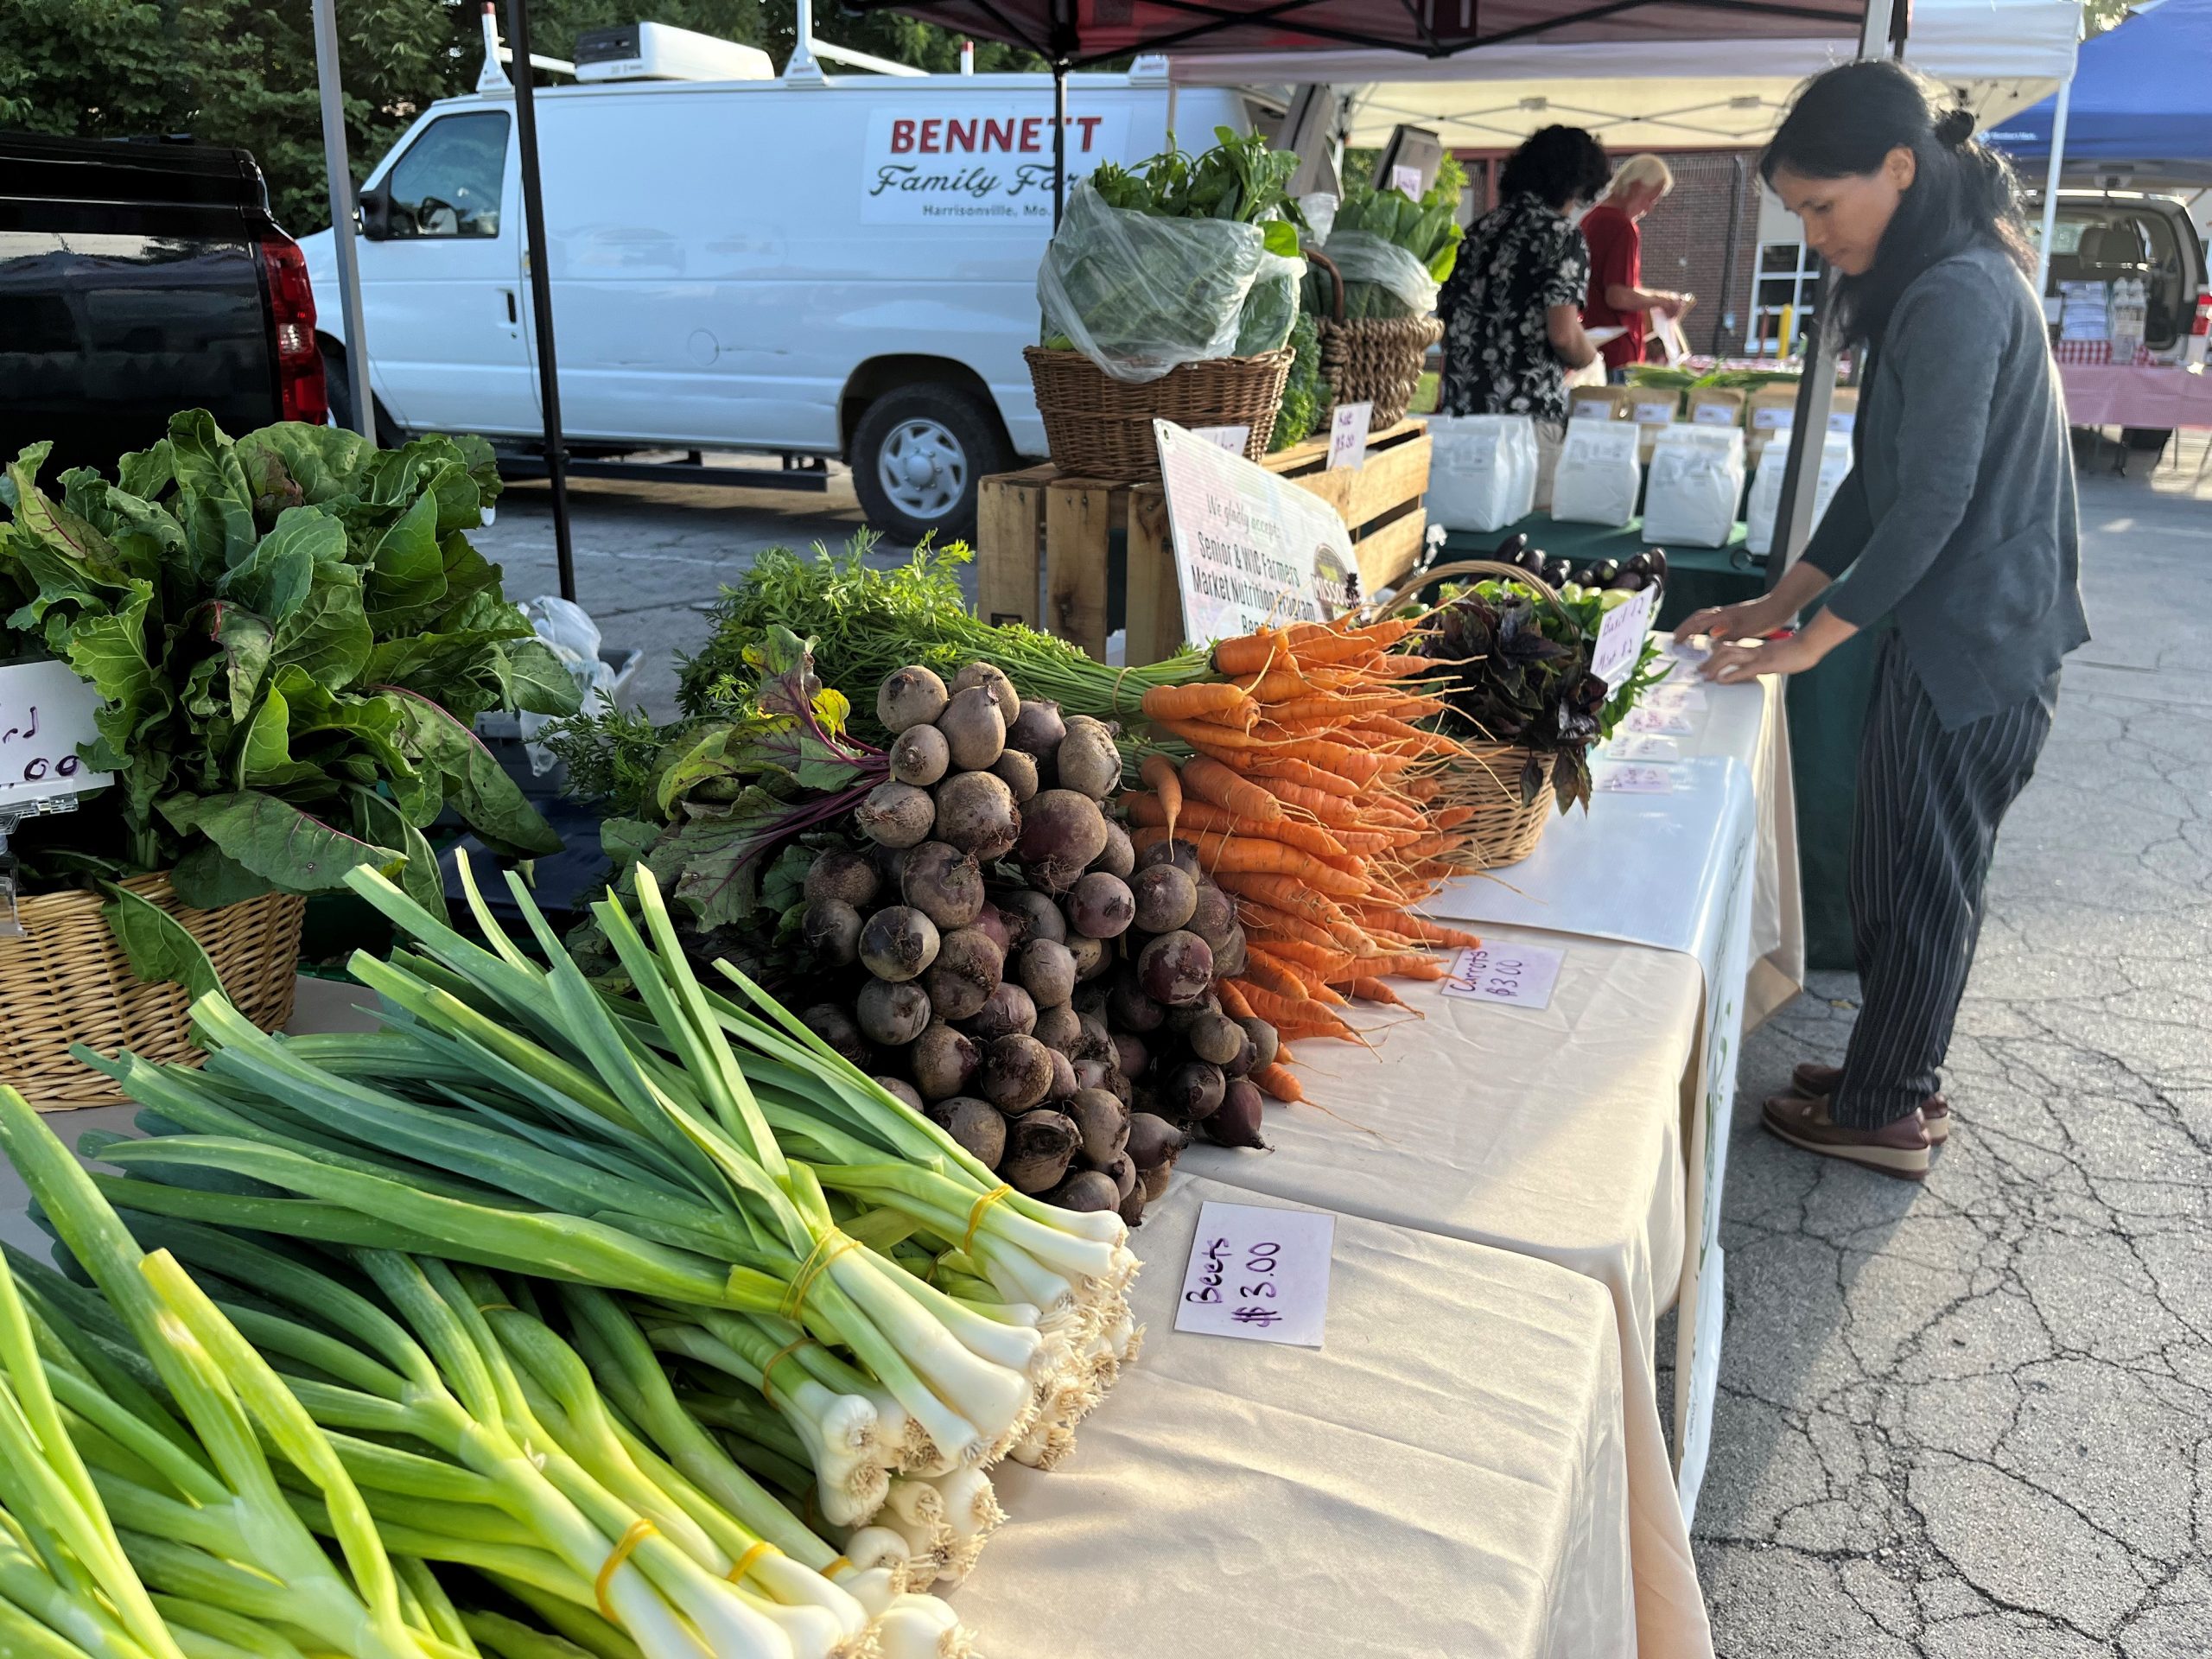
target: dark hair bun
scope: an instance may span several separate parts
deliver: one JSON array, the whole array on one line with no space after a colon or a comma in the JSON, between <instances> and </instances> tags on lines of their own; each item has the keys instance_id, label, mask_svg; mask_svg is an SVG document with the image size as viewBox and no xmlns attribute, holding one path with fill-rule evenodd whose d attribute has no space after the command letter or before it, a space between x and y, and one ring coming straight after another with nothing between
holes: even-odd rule
<instances>
[{"instance_id":1,"label":"dark hair bun","mask_svg":"<svg viewBox=\"0 0 2212 1659\"><path fill-rule=\"evenodd\" d=\"M1972 111L1963 107L1955 107L1943 114L1936 121L1934 129L1936 137L1946 146L1955 149L1961 147L1973 137L1975 123Z\"/></svg>"}]
</instances>

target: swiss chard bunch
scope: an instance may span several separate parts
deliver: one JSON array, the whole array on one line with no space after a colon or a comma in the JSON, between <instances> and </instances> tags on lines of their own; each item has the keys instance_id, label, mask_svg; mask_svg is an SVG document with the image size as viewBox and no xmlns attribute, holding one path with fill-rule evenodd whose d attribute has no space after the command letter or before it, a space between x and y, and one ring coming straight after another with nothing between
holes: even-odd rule
<instances>
[{"instance_id":1,"label":"swiss chard bunch","mask_svg":"<svg viewBox=\"0 0 2212 1659\"><path fill-rule=\"evenodd\" d=\"M1560 811L1577 803L1587 806L1591 791L1587 750L1603 737L1609 693L1605 681L1589 671L1593 640L1576 617L1561 615L1508 584L1486 582L1450 595L1436 614L1439 635L1433 655L1458 662L1447 720L1471 737L1554 755L1553 790ZM1542 775L1532 755L1521 780L1524 800L1534 800Z\"/></svg>"},{"instance_id":2,"label":"swiss chard bunch","mask_svg":"<svg viewBox=\"0 0 2212 1659\"><path fill-rule=\"evenodd\" d=\"M1217 146L1194 158L1175 148L1126 168L1104 162L1091 174L1091 181L1109 207L1166 218L1208 218L1255 224L1281 219L1300 226L1303 216L1285 189L1300 161L1294 153L1271 149L1259 133L1240 137L1227 125L1215 128Z\"/></svg>"},{"instance_id":3,"label":"swiss chard bunch","mask_svg":"<svg viewBox=\"0 0 2212 1659\"><path fill-rule=\"evenodd\" d=\"M1434 305L1434 289L1452 274L1464 232L1455 219L1465 175L1454 158L1445 156L1434 182L1417 201L1398 188L1376 189L1363 177L1349 178L1331 228L1326 251L1343 275L1344 316L1347 321L1423 315ZM1326 272L1317 268L1309 276L1308 308L1326 313L1332 306Z\"/></svg>"},{"instance_id":4,"label":"swiss chard bunch","mask_svg":"<svg viewBox=\"0 0 2212 1659\"><path fill-rule=\"evenodd\" d=\"M208 909L274 890L302 893L338 887L359 864L399 872L410 893L436 910L441 882L423 831L449 804L487 843L518 856L557 851L559 841L471 729L477 715L495 708L573 714L580 699L575 679L501 592L500 574L467 539L499 487L488 448L480 439L423 438L387 451L340 429L285 423L231 441L201 410L179 414L154 448L122 456L113 482L92 467L63 474L53 493L37 480L48 446L31 445L7 467L0 502L0 657L42 652L68 662L105 698L85 765L115 774L115 785L57 829L29 824L16 846L33 878L45 883L166 871L186 904Z\"/></svg>"}]
</instances>

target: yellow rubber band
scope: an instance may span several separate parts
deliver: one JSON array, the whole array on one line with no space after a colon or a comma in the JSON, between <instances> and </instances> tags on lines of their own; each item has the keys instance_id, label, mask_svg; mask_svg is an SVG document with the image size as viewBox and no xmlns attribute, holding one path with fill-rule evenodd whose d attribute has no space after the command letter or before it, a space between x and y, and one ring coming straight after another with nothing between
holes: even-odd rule
<instances>
[{"instance_id":1,"label":"yellow rubber band","mask_svg":"<svg viewBox=\"0 0 2212 1659\"><path fill-rule=\"evenodd\" d=\"M1011 1194L1014 1190L1009 1185L1001 1184L979 1198L972 1207L961 1247L963 1255L972 1251L976 1235L982 1219L990 1206Z\"/></svg>"},{"instance_id":2,"label":"yellow rubber band","mask_svg":"<svg viewBox=\"0 0 2212 1659\"><path fill-rule=\"evenodd\" d=\"M763 1539L750 1546L738 1559L726 1577L728 1582L734 1584L741 1582L757 1560L764 1555L781 1553L775 1546Z\"/></svg>"},{"instance_id":3,"label":"yellow rubber band","mask_svg":"<svg viewBox=\"0 0 2212 1659\"><path fill-rule=\"evenodd\" d=\"M781 1305L782 1316L791 1322L799 1323L802 1307L817 1279L839 1255L859 1246L859 1242L832 1228L820 1238L793 1278Z\"/></svg>"},{"instance_id":4,"label":"yellow rubber band","mask_svg":"<svg viewBox=\"0 0 2212 1659\"><path fill-rule=\"evenodd\" d=\"M856 1570L854 1563L842 1554L823 1569L822 1577L834 1581L841 1572Z\"/></svg>"},{"instance_id":5,"label":"yellow rubber band","mask_svg":"<svg viewBox=\"0 0 2212 1659\"><path fill-rule=\"evenodd\" d=\"M599 1610L610 1624L620 1624L620 1621L608 1600L608 1588L613 1576L637 1548L658 1529L650 1519L641 1517L632 1524L614 1547L599 1570L594 1580L594 1593Z\"/></svg>"},{"instance_id":6,"label":"yellow rubber band","mask_svg":"<svg viewBox=\"0 0 2212 1659\"><path fill-rule=\"evenodd\" d=\"M799 1349L810 1345L817 1345L813 1338L803 1335L781 1347L762 1368L760 1390L764 1397L770 1397L772 1373L777 1366L795 1355Z\"/></svg>"}]
</instances>

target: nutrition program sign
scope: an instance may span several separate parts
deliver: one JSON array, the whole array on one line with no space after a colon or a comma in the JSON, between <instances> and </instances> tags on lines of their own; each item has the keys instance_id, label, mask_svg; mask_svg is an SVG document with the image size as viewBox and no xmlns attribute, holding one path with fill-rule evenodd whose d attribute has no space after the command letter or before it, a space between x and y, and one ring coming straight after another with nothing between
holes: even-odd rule
<instances>
[{"instance_id":1,"label":"nutrition program sign","mask_svg":"<svg viewBox=\"0 0 2212 1659\"><path fill-rule=\"evenodd\" d=\"M1187 640L1200 642L1242 635L1264 626L1333 620L1352 603L1351 575L1357 568L1345 524L1325 500L1170 422L1154 421Z\"/></svg>"},{"instance_id":2,"label":"nutrition program sign","mask_svg":"<svg viewBox=\"0 0 2212 1659\"><path fill-rule=\"evenodd\" d=\"M1033 99L999 102L958 100L938 106L899 99L871 113L863 162L863 222L874 224L966 223L1051 226L1053 167L1053 118ZM1103 159L1123 159L1128 111L1119 109L1095 113L1071 112L1067 122L1066 166L1069 182L1086 175Z\"/></svg>"}]
</instances>

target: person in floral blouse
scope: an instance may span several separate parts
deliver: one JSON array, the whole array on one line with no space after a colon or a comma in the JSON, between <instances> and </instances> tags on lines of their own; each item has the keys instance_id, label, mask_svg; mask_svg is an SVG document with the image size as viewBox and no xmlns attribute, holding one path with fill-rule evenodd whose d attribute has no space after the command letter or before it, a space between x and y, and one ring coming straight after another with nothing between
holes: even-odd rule
<instances>
[{"instance_id":1,"label":"person in floral blouse","mask_svg":"<svg viewBox=\"0 0 2212 1659\"><path fill-rule=\"evenodd\" d=\"M1589 251L1571 217L1607 189L1611 174L1605 150L1590 132L1555 124L1535 132L1507 160L1500 177L1501 204L1472 226L1439 301L1446 327L1440 411L1447 415L1522 413L1544 426L1563 427L1568 416L1564 371L1586 367L1598 355L1582 327L1580 313L1589 279Z\"/></svg>"}]
</instances>

